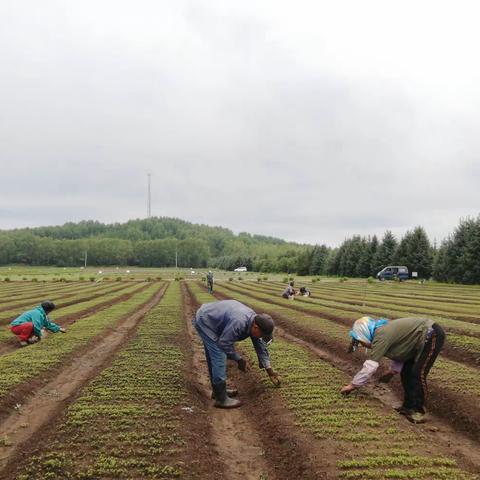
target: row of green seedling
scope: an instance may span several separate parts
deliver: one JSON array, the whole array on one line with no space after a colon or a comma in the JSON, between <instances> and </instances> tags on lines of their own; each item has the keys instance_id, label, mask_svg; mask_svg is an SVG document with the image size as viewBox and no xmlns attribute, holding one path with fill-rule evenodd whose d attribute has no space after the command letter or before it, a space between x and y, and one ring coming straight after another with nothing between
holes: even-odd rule
<instances>
[{"instance_id":1,"label":"row of green seedling","mask_svg":"<svg viewBox=\"0 0 480 480\"><path fill-rule=\"evenodd\" d=\"M45 298L54 301L57 308L65 307L74 303L78 303L83 301L87 301L97 296L103 295L105 293L118 291L127 287L128 285L124 284L124 285L112 287L113 286L104 286L85 290L83 289L66 292L58 292L54 295L51 291L52 294L45 297L41 297L27 303L17 304L17 302L12 302L11 306L7 309L0 311L0 324L4 324L8 322L24 311L31 309L39 305Z\"/></svg>"},{"instance_id":2,"label":"row of green seedling","mask_svg":"<svg viewBox=\"0 0 480 480\"><path fill-rule=\"evenodd\" d=\"M88 343L95 337L116 324L123 316L132 314L157 293L162 286L158 284L149 284L148 288L136 294L126 301L112 306L100 312L86 317L70 326L66 334L59 333L50 335L42 342L4 355L0 357L0 370L2 374L0 378L0 401L5 400L7 395L20 385L54 371L61 367L65 358L79 348Z\"/></svg>"},{"instance_id":3,"label":"row of green seedling","mask_svg":"<svg viewBox=\"0 0 480 480\"><path fill-rule=\"evenodd\" d=\"M344 353L349 345L348 326L292 309L289 305L289 301L285 299L285 306L275 305L254 298L248 293L240 293L224 287L217 285L216 290L231 298L247 304L257 311L262 311L271 313L273 317L280 316L294 335L300 330L304 332L310 331L317 337L323 338L322 346L330 349L333 354L338 354L339 349ZM470 367L464 364L440 357L435 363L430 374L432 388L446 393L451 392L467 401L478 410L477 404L480 393L480 385L478 381L478 369ZM358 364L361 358L357 355L348 357Z\"/></svg>"},{"instance_id":4,"label":"row of green seedling","mask_svg":"<svg viewBox=\"0 0 480 480\"><path fill-rule=\"evenodd\" d=\"M9 292L5 292L0 298L0 308L3 308L9 304L18 303L30 300L35 301L36 298L40 302L41 300L48 299L50 295L65 294L69 292L82 290L85 291L94 287L96 285L88 284L56 284L49 283L40 285L31 284L21 290L13 290Z\"/></svg>"},{"instance_id":5,"label":"row of green seedling","mask_svg":"<svg viewBox=\"0 0 480 480\"><path fill-rule=\"evenodd\" d=\"M137 478L148 479L166 479L182 477L188 468L183 454L185 442L179 432L182 414L192 421L196 418L181 410L187 395L183 378L184 356L178 344L182 323L182 314L179 283L172 283L160 303L147 314L138 329L136 336L122 349L113 362L82 391L80 397L68 408L64 420L48 443L32 458L24 472L17 476L17 480L61 480L65 479L80 480L104 478L127 479Z\"/></svg>"},{"instance_id":6,"label":"row of green seedling","mask_svg":"<svg viewBox=\"0 0 480 480\"><path fill-rule=\"evenodd\" d=\"M328 300L334 298L336 301L353 305L370 306L378 308L393 308L399 311L433 314L439 316L446 316L468 321L480 321L478 311L480 308L480 304L471 303L467 305L458 303L439 302L438 300L431 300L427 301L412 297L399 299L393 299L389 297L382 296L381 293L371 289L369 285L365 284L364 290L355 293L341 292L320 288L322 287L311 287L310 289L315 298Z\"/></svg>"},{"instance_id":7,"label":"row of green seedling","mask_svg":"<svg viewBox=\"0 0 480 480\"><path fill-rule=\"evenodd\" d=\"M99 311L105 308L111 303L115 303L125 295L132 295L136 292L142 291L145 287L144 285L133 284L120 291L106 291L100 296L96 296L91 300L83 300L63 308L56 309L50 317L52 321L57 322L61 325L65 322L70 322L74 318L80 317L91 314L92 310ZM5 322L0 331L0 343L10 343L13 337L9 327Z\"/></svg>"},{"instance_id":8,"label":"row of green seedling","mask_svg":"<svg viewBox=\"0 0 480 480\"><path fill-rule=\"evenodd\" d=\"M352 310L351 306L346 306L338 302L330 301L321 301L313 297L297 297L293 300L284 300L275 289L261 287L254 284L246 284L238 285L224 284L223 287L250 294L258 298L280 305L284 305L288 302L293 308L314 314L325 316L333 320L337 320L347 325L351 325L358 318L365 315L377 317L384 317L392 319L408 316L419 316L413 312L403 313L396 311L387 311L370 307L356 308ZM480 324L474 324L432 315L427 316L441 325L448 331L448 344L462 351L457 353L454 349L449 353L453 358L463 359L476 365L480 356Z\"/></svg>"},{"instance_id":9,"label":"row of green seedling","mask_svg":"<svg viewBox=\"0 0 480 480\"><path fill-rule=\"evenodd\" d=\"M439 454L431 455L428 439L407 423L405 419L385 408L375 400L360 394L342 398L339 388L351 379L337 368L315 357L304 348L277 338L269 349L273 365L282 378L282 387L273 391L283 399L285 406L294 413L297 426L311 435L319 450L326 448L335 452L334 458L324 458L336 471L336 478L371 479L403 478L408 479L474 479L473 475L459 468L455 459ZM197 286L190 287L198 302L211 301L212 297L207 298ZM248 341L242 344L242 350L246 351L252 364L256 363L256 356ZM270 382L261 376L266 388L271 388Z\"/></svg>"},{"instance_id":10,"label":"row of green seedling","mask_svg":"<svg viewBox=\"0 0 480 480\"><path fill-rule=\"evenodd\" d=\"M295 296L295 301L307 309L315 310L349 320L365 315L390 318L398 318L407 316L427 316L442 323L446 327L459 332L480 336L480 324L473 323L466 321L457 320L443 316L435 315L431 311L423 312L419 315L417 311L404 311L393 308L380 308L369 306L345 304L340 300L337 301L333 295L328 295L326 299L318 298L316 294L312 289L312 297ZM241 285L237 284L233 285L229 284L225 284L235 288L239 288L248 289L256 293L264 295L274 301L282 300L281 293L283 292L273 287L251 283L245 283Z\"/></svg>"},{"instance_id":11,"label":"row of green seedling","mask_svg":"<svg viewBox=\"0 0 480 480\"><path fill-rule=\"evenodd\" d=\"M419 281L415 280L405 282L385 281L384 282L378 281L370 282L371 284L376 286L380 289L394 293L399 294L405 293L409 294L418 294L427 296L434 295L442 296L442 297L451 295L455 297L476 298L480 289L479 285L471 285L451 284L432 282L423 283ZM332 286L339 289L360 288L364 283L368 283L368 279L361 279L357 281L351 281L349 280L342 282L324 282L331 283Z\"/></svg>"},{"instance_id":12,"label":"row of green seedling","mask_svg":"<svg viewBox=\"0 0 480 480\"><path fill-rule=\"evenodd\" d=\"M318 288L326 291L337 292L349 296L355 295L360 296L364 293L366 287L383 298L388 298L396 300L421 300L429 302L434 302L469 305L479 305L479 300L480 288L473 294L465 295L461 295L453 289L444 289L441 291L430 291L428 286L421 284L414 284L413 288L407 289L402 288L398 290L393 290L381 284L375 282L373 283L367 281L352 288L345 283L336 284L316 283L311 285L312 288Z\"/></svg>"}]
</instances>

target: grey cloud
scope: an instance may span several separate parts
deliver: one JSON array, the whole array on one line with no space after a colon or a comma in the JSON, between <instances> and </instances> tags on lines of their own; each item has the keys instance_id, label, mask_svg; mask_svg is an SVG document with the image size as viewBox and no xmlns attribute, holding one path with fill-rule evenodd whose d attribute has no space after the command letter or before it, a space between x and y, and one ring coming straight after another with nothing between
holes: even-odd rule
<instances>
[{"instance_id":1,"label":"grey cloud","mask_svg":"<svg viewBox=\"0 0 480 480\"><path fill-rule=\"evenodd\" d=\"M399 235L421 223L433 238L441 239L453 230L461 216L475 215L478 208L478 99L459 77L438 74L438 65L432 63L432 76L425 79L418 74L424 49L419 36L419 59L408 42L405 55L394 39L398 26L391 24L391 35L370 17L367 6L357 15L364 26L364 39L353 24L334 26L342 16L342 8L304 2L292 13L276 2L172 2L140 1L77 2L9 0L0 5L0 53L3 57L0 80L0 182L0 228L58 223L89 218L110 222L146 215L146 172L152 172L152 213L300 241L336 244L352 234L381 234L389 228ZM447 80L456 87L456 102L452 104ZM476 67L464 64L463 74ZM384 37L374 39L377 27Z\"/></svg>"}]
</instances>

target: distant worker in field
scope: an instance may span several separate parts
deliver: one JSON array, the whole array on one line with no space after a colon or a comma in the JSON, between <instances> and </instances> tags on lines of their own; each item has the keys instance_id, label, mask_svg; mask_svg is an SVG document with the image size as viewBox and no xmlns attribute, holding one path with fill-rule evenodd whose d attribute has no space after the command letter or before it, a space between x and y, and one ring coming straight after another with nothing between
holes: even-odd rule
<instances>
[{"instance_id":1,"label":"distant worker in field","mask_svg":"<svg viewBox=\"0 0 480 480\"><path fill-rule=\"evenodd\" d=\"M214 279L213 274L211 270L209 270L209 271L206 278L207 278L207 282L208 292L211 293L213 292L213 285Z\"/></svg>"},{"instance_id":2,"label":"distant worker in field","mask_svg":"<svg viewBox=\"0 0 480 480\"><path fill-rule=\"evenodd\" d=\"M221 408L233 408L238 407L242 404L238 399L232 398L239 393L235 389L227 389L227 359L236 361L239 369L243 372L247 372L248 366L247 361L238 354L234 347L234 343L250 337L258 357L259 367L266 370L271 380L277 387L281 384L278 376L271 367L269 354L267 346L272 340L272 335L274 328L274 321L268 314L258 314L247 306L235 300L223 300L202 305L197 312L193 324L203 342L213 392L211 397L215 399L215 406Z\"/></svg>"},{"instance_id":3,"label":"distant worker in field","mask_svg":"<svg viewBox=\"0 0 480 480\"><path fill-rule=\"evenodd\" d=\"M42 336L42 329L46 329L55 333L60 331L65 334L66 330L48 319L48 314L55 309L55 304L50 301L44 301L38 306L31 310L25 312L11 322L10 329L17 337L22 347L38 342Z\"/></svg>"},{"instance_id":4,"label":"distant worker in field","mask_svg":"<svg viewBox=\"0 0 480 480\"><path fill-rule=\"evenodd\" d=\"M293 299L296 293L295 289L294 288L294 282L290 282L289 284L282 294L282 297L286 299Z\"/></svg>"},{"instance_id":5,"label":"distant worker in field","mask_svg":"<svg viewBox=\"0 0 480 480\"><path fill-rule=\"evenodd\" d=\"M369 354L370 358L364 362L363 367L354 377L351 383L341 388L341 393L346 394L366 384L378 368L380 361L384 356L392 360L390 370L378 380L388 383L395 374L400 373L404 392L404 398L403 405L396 410L414 423L425 423L425 403L428 395L427 382L427 376L439 353L444 343L445 334L441 326L426 318L402 318L391 321L384 319L375 320L369 317L362 317L354 323L353 328L348 334L353 338L348 352L354 352L360 343L370 350Z\"/></svg>"},{"instance_id":6,"label":"distant worker in field","mask_svg":"<svg viewBox=\"0 0 480 480\"><path fill-rule=\"evenodd\" d=\"M307 297L308 297L312 294L311 293L307 288L302 286L299 290L300 295Z\"/></svg>"}]
</instances>

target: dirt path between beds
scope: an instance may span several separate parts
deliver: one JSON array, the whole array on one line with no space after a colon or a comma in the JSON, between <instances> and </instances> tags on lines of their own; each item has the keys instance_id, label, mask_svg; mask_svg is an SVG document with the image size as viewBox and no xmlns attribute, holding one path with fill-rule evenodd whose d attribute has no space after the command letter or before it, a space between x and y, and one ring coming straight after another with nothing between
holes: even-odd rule
<instances>
[{"instance_id":1,"label":"dirt path between beds","mask_svg":"<svg viewBox=\"0 0 480 480\"><path fill-rule=\"evenodd\" d=\"M62 326L68 326L85 317L106 309L114 305L127 300L133 296L148 288L151 285L147 283L134 290L91 306L77 312L58 317L53 321ZM12 335L9 341L0 343L0 356L11 352L18 349L19 347L17 339ZM105 292L102 296L105 296L113 292Z\"/></svg>"},{"instance_id":2,"label":"dirt path between beds","mask_svg":"<svg viewBox=\"0 0 480 480\"><path fill-rule=\"evenodd\" d=\"M480 445L478 440L456 430L448 420L430 413L428 423L416 426L422 433L430 438L431 444L438 445L443 451L460 459L474 470L480 471ZM300 338L293 333L277 325L275 329L275 336L308 349L314 355L349 374L353 374L358 370L358 366L346 360L343 355L338 355L334 352L309 341L305 338ZM386 406L391 407L402 403L399 394L399 389L393 389L384 384L375 384L363 388ZM218 299L229 299L228 295L215 291L214 296ZM273 318L278 318L278 314L270 312Z\"/></svg>"},{"instance_id":3,"label":"dirt path between beds","mask_svg":"<svg viewBox=\"0 0 480 480\"><path fill-rule=\"evenodd\" d=\"M304 480L321 480L332 477L331 467L325 461L325 447L319 448L310 435L300 430L295 424L295 418L287 408L275 389L267 388L259 381L264 372L253 368L246 374L241 373L235 366L229 366L228 377L239 390L239 398L244 402L240 408L228 410L216 409L210 399L211 440L219 456L224 460L225 476L229 480L243 479L252 480L291 480L298 477ZM211 391L206 362L202 346L190 322L199 306L183 283L184 310L193 346L193 380L204 396L209 398Z\"/></svg>"},{"instance_id":4,"label":"dirt path between beds","mask_svg":"<svg viewBox=\"0 0 480 480\"><path fill-rule=\"evenodd\" d=\"M19 407L17 411L9 415L0 425L3 439L7 439L0 447L0 478L9 479L9 472L14 468L17 458L25 458L30 449L38 443L38 439L48 427L75 397L79 390L105 366L116 353L134 334L139 324L145 316L161 299L167 287L166 284L146 303L132 314L120 320L106 336L90 344L89 348L83 349L70 357L69 362L47 383L26 400L24 404Z\"/></svg>"}]
</instances>

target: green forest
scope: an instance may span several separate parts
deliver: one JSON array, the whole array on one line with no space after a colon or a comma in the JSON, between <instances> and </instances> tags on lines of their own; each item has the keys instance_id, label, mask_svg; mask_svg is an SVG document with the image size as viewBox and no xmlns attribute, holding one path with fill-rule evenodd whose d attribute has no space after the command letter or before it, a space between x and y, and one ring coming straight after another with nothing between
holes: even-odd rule
<instances>
[{"instance_id":1,"label":"green forest","mask_svg":"<svg viewBox=\"0 0 480 480\"><path fill-rule=\"evenodd\" d=\"M88 265L133 265L147 267L169 267L177 265L181 267L208 267L230 270L243 265L251 271L295 273L299 275L335 275L345 277L371 277L386 265L405 265L412 271L418 272L420 278L431 278L444 282L475 284L480 283L480 217L461 220L453 233L439 246L432 245L425 230L419 226L408 232L399 240L390 231L386 231L381 239L376 236L363 237L356 235L346 239L338 248L332 248L323 244L311 245L288 242L277 238L246 233L235 234L229 229L196 224L173 218L157 217L146 219L131 220L125 223L105 224L95 221L85 221L57 226L6 230L0 231L0 264L82 266L87 255Z\"/></svg>"}]
</instances>

